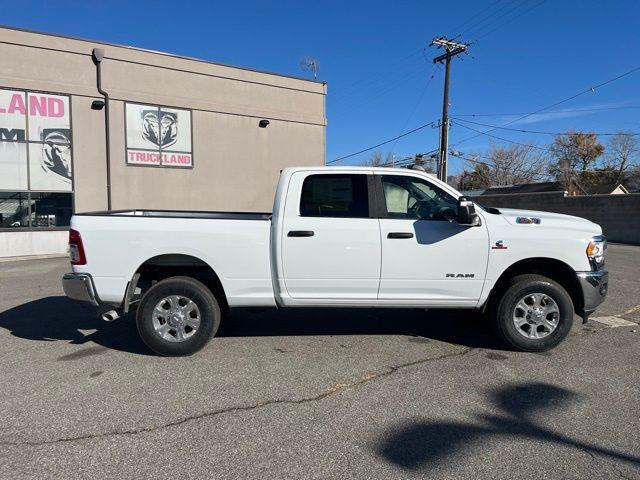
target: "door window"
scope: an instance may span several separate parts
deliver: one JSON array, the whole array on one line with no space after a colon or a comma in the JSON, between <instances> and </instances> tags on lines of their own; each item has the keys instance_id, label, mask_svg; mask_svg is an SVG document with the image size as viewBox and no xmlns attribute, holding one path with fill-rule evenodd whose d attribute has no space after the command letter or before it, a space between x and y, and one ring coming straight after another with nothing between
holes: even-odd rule
<instances>
[{"instance_id":1,"label":"door window","mask_svg":"<svg viewBox=\"0 0 640 480\"><path fill-rule=\"evenodd\" d=\"M367 184L367 176L359 174L320 174L308 176L304 181L302 188L300 207L301 216L320 217L336 217L369 218L369 208Z\"/></svg>"},{"instance_id":2,"label":"door window","mask_svg":"<svg viewBox=\"0 0 640 480\"><path fill-rule=\"evenodd\" d=\"M433 220L452 220L456 217L457 202L453 197L434 185L420 178L408 176L393 176L383 175L381 179L383 188L387 218Z\"/></svg>"}]
</instances>

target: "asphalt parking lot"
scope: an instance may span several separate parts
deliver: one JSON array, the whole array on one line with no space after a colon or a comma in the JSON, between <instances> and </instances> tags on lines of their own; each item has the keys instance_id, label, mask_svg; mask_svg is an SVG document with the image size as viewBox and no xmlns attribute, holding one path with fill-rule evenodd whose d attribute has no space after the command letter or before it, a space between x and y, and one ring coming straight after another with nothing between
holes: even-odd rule
<instances>
[{"instance_id":1,"label":"asphalt parking lot","mask_svg":"<svg viewBox=\"0 0 640 480\"><path fill-rule=\"evenodd\" d=\"M608 300L594 316L632 321L615 329L593 319L585 326L577 322L571 336L557 349L540 355L504 351L478 317L465 312L409 310L245 310L232 312L206 350L188 358L161 358L150 353L139 340L131 317L108 323L97 320L63 296L58 278L70 268L65 258L0 263L0 478L14 478L521 478L640 478L640 262L640 247L611 245L607 261L612 280Z\"/></svg>"}]
</instances>

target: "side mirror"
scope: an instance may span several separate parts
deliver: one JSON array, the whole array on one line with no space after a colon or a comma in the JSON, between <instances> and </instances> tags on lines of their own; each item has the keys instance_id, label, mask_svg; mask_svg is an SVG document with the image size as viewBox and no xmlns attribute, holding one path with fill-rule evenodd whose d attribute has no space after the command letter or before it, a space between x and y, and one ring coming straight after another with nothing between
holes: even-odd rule
<instances>
[{"instance_id":1,"label":"side mirror","mask_svg":"<svg viewBox=\"0 0 640 480\"><path fill-rule=\"evenodd\" d=\"M469 226L476 226L480 224L480 219L475 211L475 207L472 201L467 200L465 197L460 197L458 200L457 216L456 220L460 225Z\"/></svg>"}]
</instances>

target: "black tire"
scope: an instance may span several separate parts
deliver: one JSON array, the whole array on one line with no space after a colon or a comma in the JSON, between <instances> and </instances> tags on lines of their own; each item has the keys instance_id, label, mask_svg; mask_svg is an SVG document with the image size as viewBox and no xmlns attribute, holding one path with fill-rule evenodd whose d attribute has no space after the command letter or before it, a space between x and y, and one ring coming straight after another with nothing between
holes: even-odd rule
<instances>
[{"instance_id":1,"label":"black tire","mask_svg":"<svg viewBox=\"0 0 640 480\"><path fill-rule=\"evenodd\" d=\"M157 283L148 290L143 297L137 310L136 321L139 334L145 344L153 351L164 356L184 356L193 354L203 348L216 333L220 324L221 314L219 304L210 290L200 282L190 277L171 277ZM172 295L178 295L190 299L198 307L200 324L190 337L178 342L164 339L156 330L154 326L154 309L161 300Z\"/></svg>"},{"instance_id":2,"label":"black tire","mask_svg":"<svg viewBox=\"0 0 640 480\"><path fill-rule=\"evenodd\" d=\"M566 290L556 282L546 277L539 275L528 274L515 277L511 280L498 303L494 318L496 331L503 341L512 349L527 352L540 352L549 350L555 347L564 340L571 330L573 324L574 310L572 301ZM559 312L557 327L545 337L537 339L529 338L518 331L513 318L516 305L520 299L529 293L542 293L548 296L557 304Z\"/></svg>"}]
</instances>

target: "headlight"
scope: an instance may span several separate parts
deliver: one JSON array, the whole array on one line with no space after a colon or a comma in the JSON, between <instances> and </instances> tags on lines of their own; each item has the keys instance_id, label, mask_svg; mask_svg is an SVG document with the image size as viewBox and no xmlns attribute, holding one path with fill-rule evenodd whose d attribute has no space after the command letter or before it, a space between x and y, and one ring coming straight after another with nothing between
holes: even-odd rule
<instances>
[{"instance_id":1,"label":"headlight","mask_svg":"<svg viewBox=\"0 0 640 480\"><path fill-rule=\"evenodd\" d=\"M593 238L589 243L586 250L586 254L595 270L601 269L604 264L605 257L607 246L606 240L604 236L593 237Z\"/></svg>"}]
</instances>

